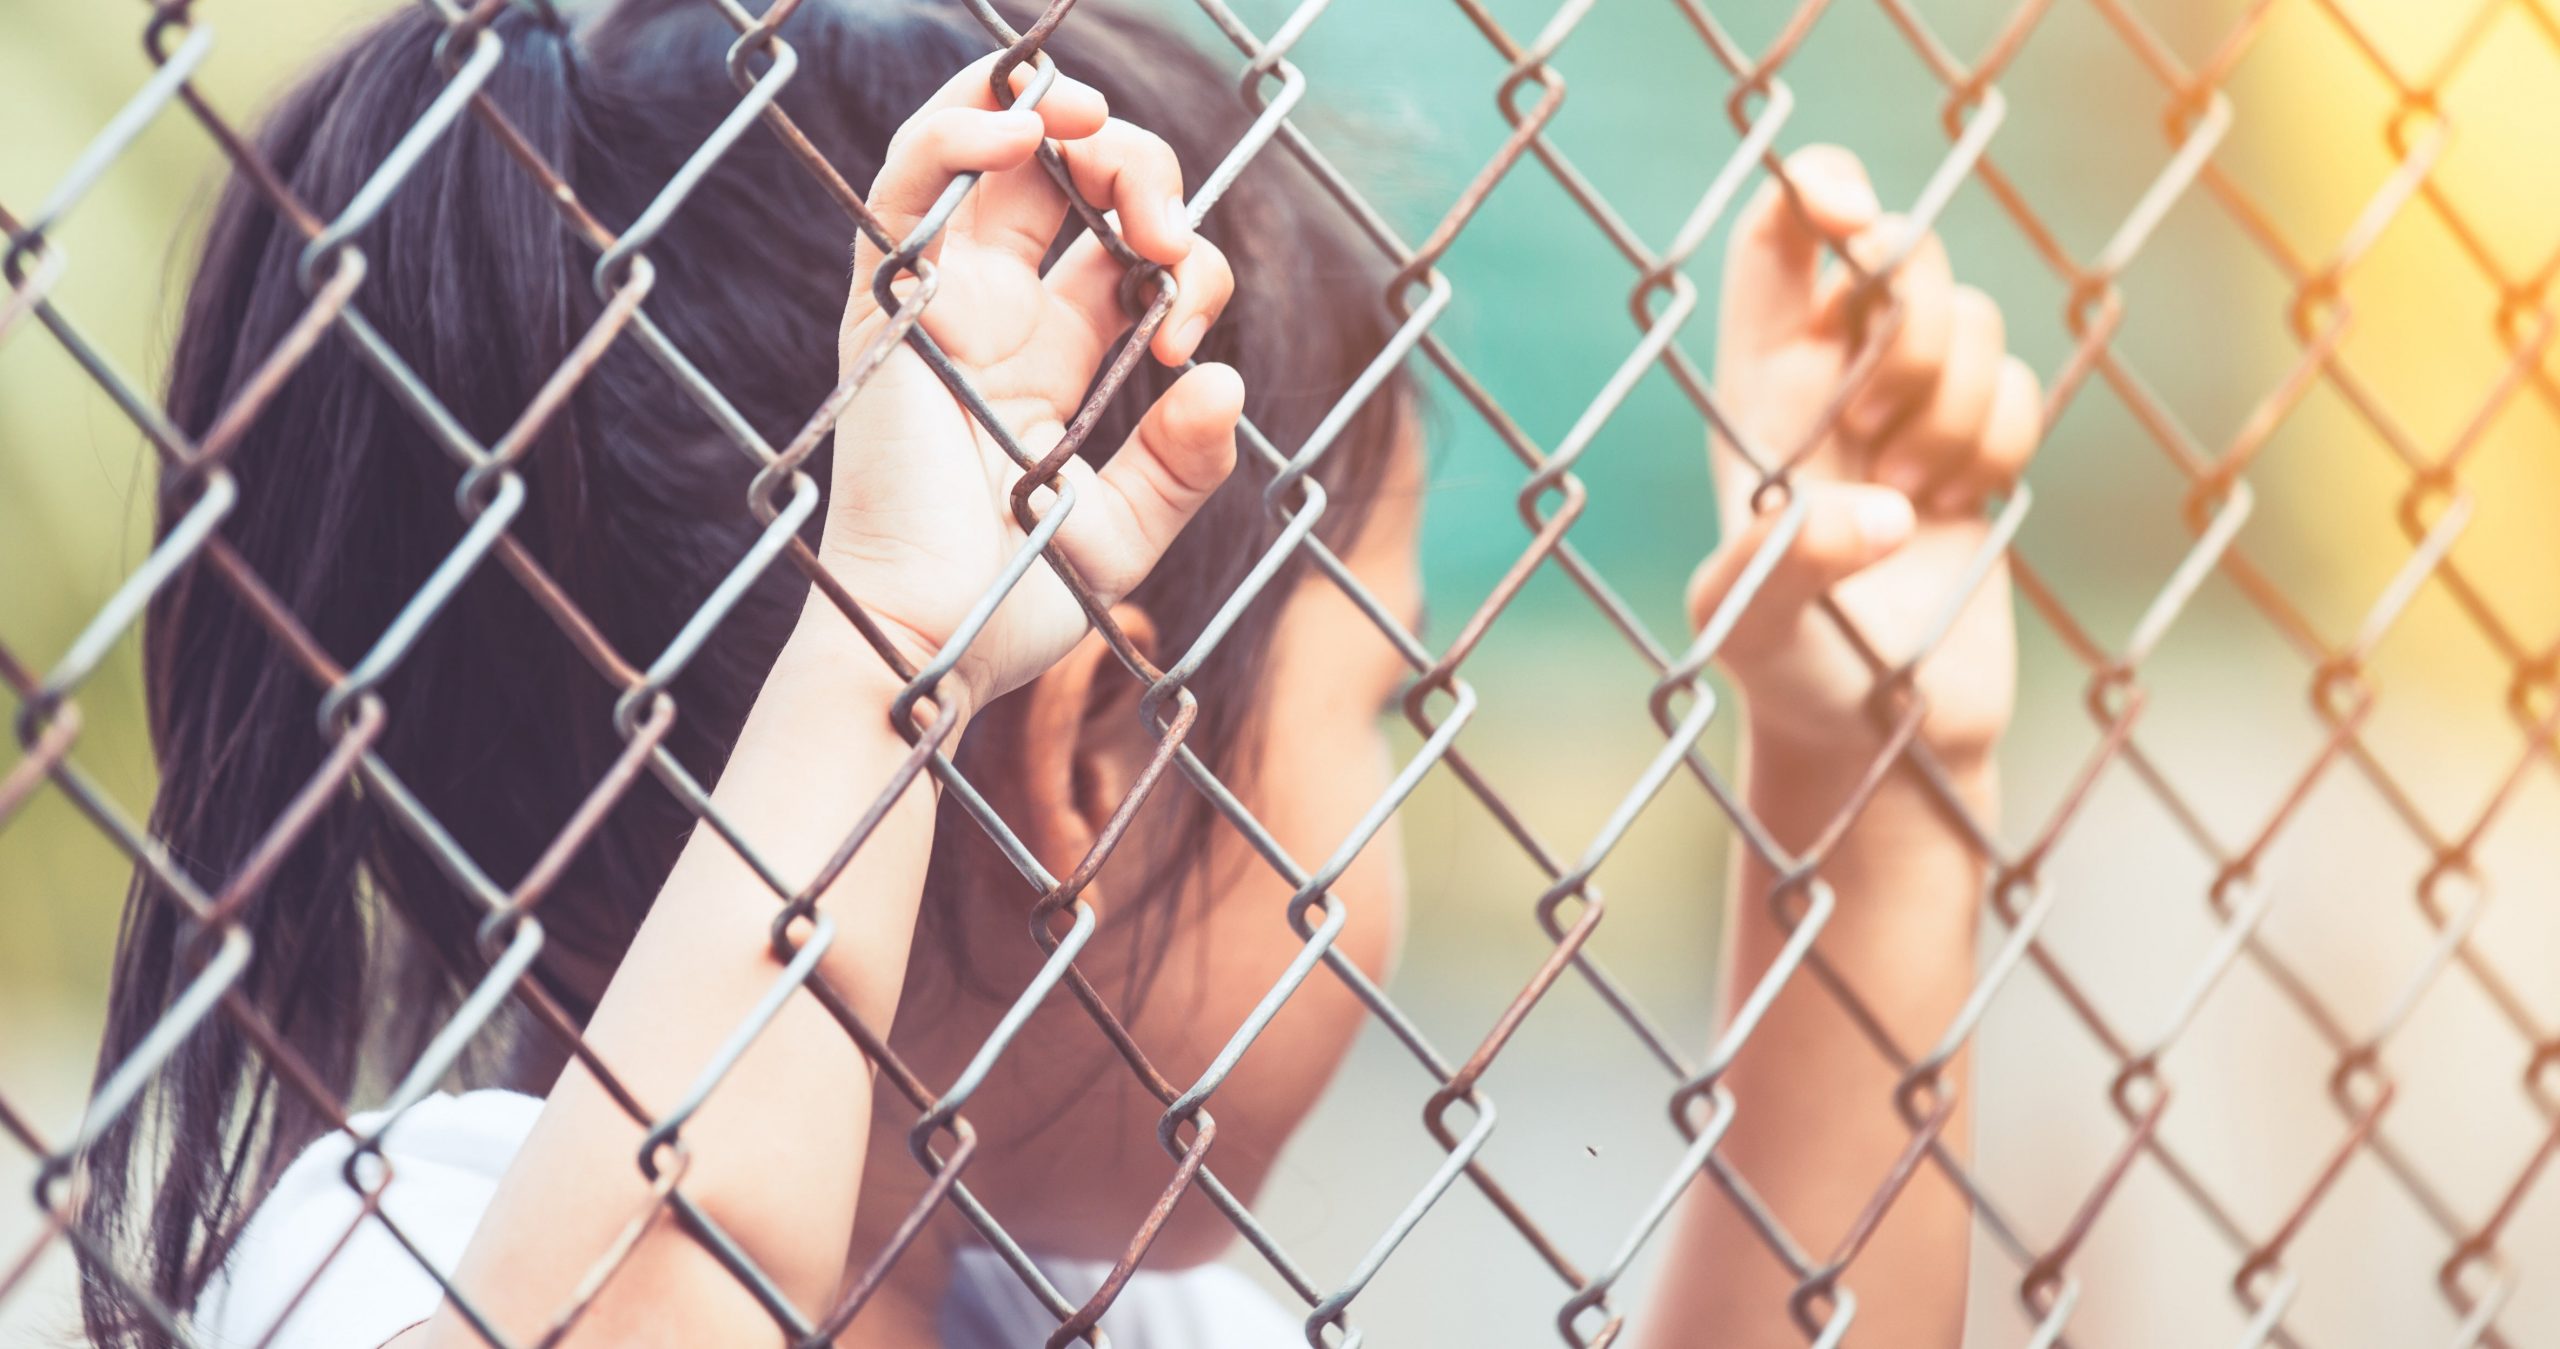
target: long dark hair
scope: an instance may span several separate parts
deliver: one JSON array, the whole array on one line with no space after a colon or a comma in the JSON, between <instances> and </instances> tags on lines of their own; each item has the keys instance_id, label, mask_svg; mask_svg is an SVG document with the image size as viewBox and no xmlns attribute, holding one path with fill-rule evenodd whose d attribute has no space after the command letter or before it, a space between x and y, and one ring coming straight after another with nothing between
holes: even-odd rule
<instances>
[{"instance_id":1,"label":"long dark hair","mask_svg":"<svg viewBox=\"0 0 2560 1349\"><path fill-rule=\"evenodd\" d=\"M487 963L473 936L483 911L357 792L343 791L237 913L256 953L237 991L337 1102L380 1091L385 1068L411 1061ZM364 652L460 537L452 461L349 345L331 338L313 351L230 450L241 493L221 536L340 662ZM465 429L486 443L514 421L597 315L588 250L495 135L468 116L431 147L359 242L370 266L355 303ZM511 530L621 652L646 658L668 641L757 532L745 502L752 466L652 361L622 342L549 422L522 469L530 498ZM385 687L380 752L479 867L503 883L530 868L620 750L609 713L615 695L512 579L486 565L445 605ZM283 1160L328 1127L328 1113L221 1014L201 1026L86 1156L84 1312L101 1345L166 1343L146 1298L184 1318ZM653 319L773 444L785 441L830 391L851 229L843 210L759 128L718 163L654 245ZM157 599L146 621L146 677L161 783L151 829L208 890L230 877L324 761L316 687L217 577L192 573ZM739 99L722 59L735 35L711 5L629 0L566 29L509 10L494 29L506 52L486 91L607 227L627 226ZM1387 340L1381 266L1311 179L1275 149L1246 171L1205 226L1236 270L1238 295L1200 353L1245 373L1250 417L1286 449L1301 440ZM866 186L896 125L988 40L957 8L904 0L811 2L781 30L805 63L781 102L850 183ZM291 191L322 213L341 209L443 88L436 18L413 7L365 32L279 103L256 142ZM189 435L204 434L310 302L294 278L305 238L236 173L216 206L171 361L167 411ZM1088 0L1047 49L1130 119L1166 135L1197 184L1249 123L1215 65L1152 23ZM551 950L610 969L662 883L693 821L671 795L644 777L541 902ZM806 588L789 566L772 568L676 685L672 750L703 780L715 778ZM1137 595L1174 651L1196 634L1276 533L1250 463ZM145 875L128 896L98 1074L124 1063L197 970L191 920ZM1190 744L1231 766L1278 604L1257 604L1195 683L1206 695ZM1401 383L1374 399L1322 472L1339 497L1327 533L1354 527L1400 418ZM1150 361L1086 444L1106 455L1168 379ZM977 830L945 821L930 884L945 888L985 860ZM542 1089L495 1034L462 1077ZM576 1016L596 989L546 962L532 976ZM160 504L164 528L192 505L196 484L173 477ZM1002 703L973 728L966 756L1008 734Z\"/></svg>"}]
</instances>

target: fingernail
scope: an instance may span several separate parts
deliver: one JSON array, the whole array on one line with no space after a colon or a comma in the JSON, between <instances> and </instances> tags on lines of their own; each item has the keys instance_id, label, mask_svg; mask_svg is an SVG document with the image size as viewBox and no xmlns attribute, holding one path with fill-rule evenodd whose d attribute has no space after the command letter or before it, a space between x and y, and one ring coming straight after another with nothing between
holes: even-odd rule
<instances>
[{"instance_id":1,"label":"fingernail","mask_svg":"<svg viewBox=\"0 0 2560 1349\"><path fill-rule=\"evenodd\" d=\"M1173 347L1177 359L1186 359L1193 354L1208 325L1208 316L1204 314L1195 314L1183 322L1173 334Z\"/></svg>"},{"instance_id":2,"label":"fingernail","mask_svg":"<svg viewBox=\"0 0 2560 1349\"><path fill-rule=\"evenodd\" d=\"M1174 239L1180 239L1188 237L1192 229L1188 214L1187 204L1181 196L1177 195L1168 199L1163 214L1168 237Z\"/></svg>"},{"instance_id":3,"label":"fingernail","mask_svg":"<svg viewBox=\"0 0 2560 1349\"><path fill-rule=\"evenodd\" d=\"M1898 545L1909 536L1916 523L1911 501L1898 493L1870 493L1862 496L1855 509L1857 529L1870 548L1883 549Z\"/></svg>"}]
</instances>

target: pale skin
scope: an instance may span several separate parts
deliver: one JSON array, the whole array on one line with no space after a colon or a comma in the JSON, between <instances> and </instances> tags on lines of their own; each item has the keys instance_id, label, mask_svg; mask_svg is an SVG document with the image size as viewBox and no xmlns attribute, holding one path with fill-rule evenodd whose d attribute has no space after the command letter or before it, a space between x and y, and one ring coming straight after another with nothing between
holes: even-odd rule
<instances>
[{"instance_id":1,"label":"pale skin","mask_svg":"<svg viewBox=\"0 0 2560 1349\"><path fill-rule=\"evenodd\" d=\"M1829 816L1880 742L1861 709L1870 678L1811 609L1826 587L1886 644L1914 632L1983 536L1982 503L2021 468L2038 432L2039 396L1980 293L1954 285L1935 242L1924 242L1896 286L1910 315L1850 424L1797 473L1811 514L1723 657L1748 713L1746 792L1780 843L1800 848ZM1099 93L1063 78L1033 113L996 108L983 63L957 75L893 142L871 206L902 234L960 171L988 175L938 244L944 286L923 320L1035 453L1056 441L1110 343L1125 329L1117 267L1087 239L1044 277L1038 265L1068 206L1031 156L1045 136L1140 254L1173 270L1181 294L1148 350L1171 365L1186 360L1230 291L1226 262L1182 221L1180 167L1160 140L1109 116ZM687 1125L684 1188L814 1321L893 1229L924 1180L903 1152L913 1109L886 1089L816 1001L794 996ZM1016 471L910 352L892 354L841 422L821 558L919 662L943 644L1021 538L1005 504ZM1023 1032L968 1112L986 1146L967 1174L974 1191L1035 1251L1112 1259L1171 1174L1146 1096L1072 1004L1054 998ZM1047 572L1030 577L935 694L964 718L1010 694L1032 724L995 801L1055 871L1080 858L1152 749L1136 693ZM776 661L713 797L785 877L812 877L908 751L884 715L897 683L842 618L818 600ZM1822 270L1821 233L1874 252L1893 229L1846 152L1812 148L1789 162L1807 212L1765 192L1736 227L1719 342L1719 380L1747 436L1789 448L1810 429L1853 351L1858 318ZM712 830L697 831L602 994L586 1040L651 1110L671 1107L775 977L765 935L777 901ZM1722 1150L1808 1246L1826 1248L1910 1139L1889 1106L1893 1075L1818 992L1782 996L1726 1082L1744 1103ZM1256 778L1238 788L1275 837L1302 859L1328 853L1386 781L1380 711L1411 671L1338 590L1315 582L1287 596L1261 698ZM458 1287L513 1341L538 1339L649 1197L633 1163L642 1133L577 1065L564 1070L455 1274ZM1821 944L1908 1046L1933 1040L1968 988L1981 865L1907 771L1882 790L1824 867L1840 908ZM948 1081L1006 1005L963 987L914 935L935 822L931 786L916 784L819 900L837 931L820 973L931 1082ZM1244 386L1234 370L1203 364L1172 386L1103 471L1070 461L1081 502L1058 537L1064 553L1142 643L1153 625L1126 597L1233 464ZM1298 947L1279 913L1290 887L1225 830L1205 861L1209 903L1186 908L1131 1030L1170 1079L1195 1076ZM1668 1273L1635 1324L1645 1345L1798 1346L1782 1279L1720 1192L1700 1181L1666 1230ZM1318 976L1273 1024L1215 1098L1218 1174L1248 1201L1346 1051L1363 1013L1336 979ZM1960 1341L1968 1216L1951 1190L1919 1182L1845 1276L1862 1303L1852 1344L1951 1347ZM577 1345L733 1343L763 1338L771 1317L697 1242L661 1220L568 1334ZM2005 573L1979 594L1921 674L1934 709L1925 735L1978 811L1993 807L1988 753L2008 718L2013 656ZM1420 453L1406 444L1346 562L1391 609L1416 615ZM841 1342L861 1346L929 1343L959 1224L930 1227ZM1334 889L1352 915L1339 946L1375 976L1391 966L1401 921L1400 847L1390 827ZM958 917L989 983L1014 988L1037 962L1019 896L986 898ZM1712 611L1765 531L1729 451L1718 449L1728 541L1698 569L1692 619ZM1733 878L1724 988L1738 993L1784 937L1749 862ZM1230 1233L1204 1202L1185 1202L1148 1256L1151 1269L1213 1259ZM1113 931L1157 839L1145 814L1088 895ZM868 245L858 251L841 345L851 363L880 329ZM410 1349L481 1342L451 1305L394 1341ZM1100 938L1085 964L1107 995L1131 976Z\"/></svg>"}]
</instances>

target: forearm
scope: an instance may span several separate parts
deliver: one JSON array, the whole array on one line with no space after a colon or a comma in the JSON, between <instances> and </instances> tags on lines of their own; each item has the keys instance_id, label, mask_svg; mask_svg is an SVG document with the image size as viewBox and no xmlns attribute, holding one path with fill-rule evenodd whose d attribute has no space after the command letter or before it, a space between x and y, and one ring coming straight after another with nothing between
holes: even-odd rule
<instances>
[{"instance_id":1,"label":"forearm","mask_svg":"<svg viewBox=\"0 0 2560 1349\"><path fill-rule=\"evenodd\" d=\"M1790 977L1724 1078L1736 1110L1718 1152L1798 1242L1813 1270L1826 1267L1913 1144L1913 1133L1893 1104L1898 1075L1809 970ZM1814 946L1906 1053L1923 1055L1958 1012L1971 986L1981 861L1918 774L1904 766L1890 774L1818 870L1837 901ZM1801 1276L1784 1268L1721 1186L1703 1176L1684 1195L1645 1344L1770 1349L1809 1342L1788 1308ZM1909 1349L1950 1349L1961 1341L1970 1217L1960 1193L1925 1163L1866 1240L1840 1281L1859 1301L1850 1343ZM1763 825L1791 853L1810 848L1845 804L1882 742L1812 751L1761 737L1746 748L1745 797ZM1781 953L1790 936L1768 902L1779 878L1761 859L1738 847L1724 946L1724 1000L1730 1016ZM1968 809L1988 820L1997 806L1991 766L1978 758L1954 770ZM1959 1108L1941 1134L1949 1149L1964 1154L1966 1115ZM1945 1074L1947 1094L1961 1101L1967 1068L1961 1057ZM1813 1306L1817 1325L1830 1308Z\"/></svg>"},{"instance_id":2,"label":"forearm","mask_svg":"<svg viewBox=\"0 0 2560 1349\"><path fill-rule=\"evenodd\" d=\"M812 996L793 994L683 1128L684 1157L662 1148L658 1164L683 1167L681 1189L757 1262L806 1316L822 1315L844 1268L866 1140L872 1076L851 1040ZM768 935L780 898L707 823L695 830L591 1019L585 1041L654 1117L674 1109L781 975ZM839 616L815 611L783 649L750 715L712 801L777 873L796 886L815 877L909 752L885 716L897 684ZM513 1340L536 1340L651 1198L637 1161L645 1133L574 1060L553 1090L462 1262L458 1287ZM820 901L836 932L819 972L871 1025L885 1029L897 1003L930 846L934 792L922 779L908 789ZM661 1217L581 1318L571 1343L754 1343L770 1316L736 1279L668 1216ZM449 1304L427 1336L435 1345L480 1343Z\"/></svg>"}]
</instances>

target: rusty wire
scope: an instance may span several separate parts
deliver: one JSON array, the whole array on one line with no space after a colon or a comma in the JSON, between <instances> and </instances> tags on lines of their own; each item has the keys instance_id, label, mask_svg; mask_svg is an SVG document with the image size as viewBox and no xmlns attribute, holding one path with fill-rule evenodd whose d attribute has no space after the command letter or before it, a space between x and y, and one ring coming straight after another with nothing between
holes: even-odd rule
<instances>
[{"instance_id":1,"label":"rusty wire","mask_svg":"<svg viewBox=\"0 0 2560 1349\"><path fill-rule=\"evenodd\" d=\"M1346 400L1356 403L1409 360L1426 362L1519 460L1528 545L1452 637L1429 647L1367 591L1313 530L1327 499L1312 475L1329 437L1285 448L1247 427L1245 449L1273 472L1265 499L1281 529L1266 558L1192 649L1160 667L1115 625L1061 557L1049 558L1144 695L1159 742L1137 785L1078 865L1052 874L952 764L949 710L920 718L975 624L927 666L912 668L799 539L818 491L801 469L895 343L923 357L1023 471L1011 507L1029 536L986 608L1031 567L1075 500L1058 472L1114 395L1172 301L1172 289L1078 199L1085 222L1146 282L1137 336L1105 373L1059 445L1038 456L994 415L916 322L936 292L923 253L975 180L958 181L910 236L891 238L776 101L798 56L778 32L799 1L709 0L736 29L733 111L635 223L619 235L589 211L481 89L501 50L491 26L508 1L423 0L445 28L442 94L359 193L333 218L298 199L191 81L214 49L189 0L162 0L138 20L154 72L29 215L0 206L7 244L0 341L34 321L80 363L158 456L179 519L68 647L41 668L0 644L0 681L11 691L22 757L0 778L0 828L39 791L59 791L187 913L198 935L191 984L155 1033L103 1080L75 1134L45 1135L0 1095L0 1131L39 1162L37 1239L0 1256L0 1300L55 1242L87 1247L71 1195L82 1148L132 1106L153 1071L196 1026L228 1018L288 1089L345 1128L348 1107L232 989L256 953L231 919L332 798L361 784L484 908L486 971L387 1105L395 1115L444 1080L471 1037L517 1000L564 1039L648 1137L649 1198L542 1342L564 1334L650 1224L671 1214L757 1296L793 1342L826 1342L858 1314L927 1221L946 1205L970 1222L1059 1321L1051 1343L1105 1343L1097 1322L1180 1199L1197 1192L1303 1302L1310 1344L1358 1343L1352 1311L1424 1213L1460 1184L1474 1187L1555 1276L1553 1321L1519 1341L1604 1344L1625 1324L1610 1296L1675 1201L1702 1177L1738 1205L1796 1287L1791 1307L1808 1340L1829 1344L1855 1318L1844 1269L1913 1176L1934 1169L1966 1196L1988 1245L2011 1265L2032 1343L2067 1344L2085 1278L2079 1257L2126 1175L2153 1163L2227 1247L2230 1295L2250 1320L2250 1343L2308 1343L2286 1317L2300 1279L2285 1262L2350 1161L2370 1158L2435 1229L2438 1292L2477 1346L2528 1344L2500 1310L2526 1272L2512 1266L2500 1237L2560 1143L2560 1039L2470 936L2489 897L2477 846L2535 767L2560 760L2560 643L2537 643L2451 555L2473 507L2460 471L2483 427L2511 399L2560 400L2542 363L2559 253L2521 274L2481 241L2431 172L2450 125L2439 96L2496 17L2518 10L2559 46L2560 30L2536 0L2484 0L2433 68L2411 75L2335 0L2306 0L2393 91L2396 166L2347 236L2304 257L2214 154L2231 124L2231 70L2265 30L2263 2L2189 68L2120 0L2085 0L2155 81L2173 153L2095 256L2074 256L1991 154L2008 111L2000 80L2053 1L2026 0L1968 62L1905 0L1878 1L1941 87L1946 151L1908 212L1929 227L1963 183L1980 184L2064 287L2072 348L2047 377L2049 428L2094 376L2186 480L2192 545L2121 640L2094 634L2012 541L2034 502L2022 484L2001 503L1967 586L1945 597L1938 636L2004 553L2032 613L2083 667L2095 741L2060 798L2009 835L1972 814L1917 734L1929 711L1912 676L1933 641L1889 664L1835 605L1826 610L1873 666L1884 748L1841 813L1803 853L1788 853L1753 818L1698 746L1719 709L1703 681L1730 618L1753 601L1757 578L1684 648L1667 647L1574 546L1588 496L1576 463L1641 375L1664 373L1780 500L1795 464L1829 428L1798 446L1755 445L1729 423L1681 336L1700 305L1685 268L1758 171L1783 175L1779 148L1796 96L1782 77L1827 1L1808 0L1763 50L1740 45L1699 0L1673 0L1726 80L1736 147L1668 241L1640 238L1549 135L1565 80L1555 60L1591 1L1568 0L1522 41L1476 0L1454 1L1506 68L1494 100L1510 132L1418 243L1406 240L1290 116L1307 84L1290 51L1328 1L1304 0L1267 34L1220 0L1195 0L1241 59L1237 92L1253 123L1189 203L1196 222L1258 156L1297 159L1390 263L1397 328ZM808 1322L685 1192L685 1120L717 1089L716 1062L674 1111L653 1115L579 1042L573 1019L526 976L545 940L538 906L568 859L644 772L665 784L775 890L773 997L806 988L830 1010L914 1113L909 1144L928 1180L895 1240ZM1018 994L1018 1009L1065 987L1162 1107L1156 1138L1177 1166L1100 1291L1079 1305L1062 1294L973 1194L965 1173L980 1145L965 1112L1004 1035L953 1082L928 1082L813 971L834 933L813 898L857 850L891 803L927 773L961 802L1037 896L1030 931L1043 966ZM1801 982L1837 1001L1900 1078L1893 1102L1910 1128L1910 1145L1834 1249L1811 1251L1716 1149L1735 1106L1723 1073L1751 1038L1766 998L1743 1008L1702 1057L1678 1048L1590 949L1607 908L1592 877L1666 781L1693 775L1728 815L1735 839L1784 880L1765 897L1795 931L1779 960L1750 977L1758 994ZM48 236L143 130L182 114L303 240L304 316L199 439L173 425L50 298L68 265ZM225 584L274 636L276 652L309 678L334 749L249 862L210 894L80 768L78 693L147 603L182 570L201 567ZM226 460L232 442L317 344L345 340L396 390L462 472L460 542L373 649L341 666L222 537L221 520L239 489ZM764 527L722 588L667 650L618 652L508 530L526 492L516 469L547 421L617 342L637 345L758 467L747 504ZM746 580L787 559L907 681L892 715L915 748L819 874L795 887L763 860L665 747L675 677ZM500 140L594 253L601 311L512 428L486 445L441 414L434 392L375 334L363 315L366 257L356 238L428 145L469 119ZM509 887L461 853L372 748L391 710L379 687L464 574L494 556L618 696L621 753L539 862ZM887 257L876 293L891 318L800 430L778 446L752 427L650 320L654 235L703 171L747 136L773 136ZM1294 556L1343 590L1414 668L1404 710L1421 746L1333 857L1312 866L1288 855L1185 742L1198 706L1187 683L1278 566ZM1223 1077L1309 978L1339 979L1437 1083L1418 1105L1444 1160L1349 1269L1309 1270L1218 1179L1210 1108ZM1284 915L1305 951L1203 1078L1182 1083L1154 1065L1076 961L1097 920L1082 894L1144 797L1177 778L1212 804L1296 891ZM1548 879L1526 899L1550 951L1470 1047L1439 1046L1332 944L1346 916L1329 886L1418 784L1444 768ZM1608 823L1578 851L1539 837L1458 743L1478 704L1461 668L1533 575L1552 567L1581 592L1656 675L1648 709L1665 738ZM1499 1116L1482 1080L1542 1001L1567 978L1586 981L1662 1067L1656 1091L1687 1140L1653 1203L1628 1216L1613 1251L1568 1253L1482 1160ZM1433 328L1453 297L1440 263L1491 194L1534 160L1632 268L1637 341L1556 445L1541 445ZM1833 911L1819 870L1851 819L1888 772L1909 768L1933 790L1990 873L1986 905L2004 926L1972 997L1926 1046L1898 1042L1812 940ZM2233 1209L2162 1135L2175 1096L2163 1060L2204 999L2243 962L2264 972L2331 1053L2336 1146L2277 1222L2253 1223ZM2327 729L2292 788L2264 820L2216 821L2191 803L2139 737L2146 663L2209 576L2232 582L2309 664L2311 704ZM2120 1027L2042 937L2058 902L2044 867L2104 772L2130 771L2213 864L2204 897L2222 928L2163 1026ZM2121 278L2176 202L2202 196L2283 273L2299 358L2228 445L2206 447L2111 345L2125 313ZM2055 1231L2031 1231L1943 1137L1958 1099L1941 1072L1972 1040L1988 1005L2031 969L2113 1065L2108 1098L2126 1126L2116 1153ZM2261 930L2276 895L2259 863L2322 780L2351 772L2370 782L2433 861L2412 898L2439 935L2379 1024L2353 1025ZM2283 418L2315 386L2327 385L2400 459L2408 484L2399 506L2411 550L2393 582L2344 639L2322 631L2239 541L2256 500L2248 470ZM2401 427L2343 356L2348 276L2394 218L2422 210L2440 220L2500 297L2499 336L2511 360L2458 441L2435 450ZM2500 788L2468 820L2431 819L2363 737L2373 648L2423 586L2441 586L2510 671L2509 713L2519 734ZM2544 1139L2483 1214L2456 1202L2386 1127L2397 1088L2380 1051L2435 980L2471 980L2512 1030L2517 1083L2545 1123ZM1074 1L1057 0L1019 32L981 0L958 0L1002 50L999 95L1016 67L1034 74L1018 98L1035 103L1055 71L1042 46ZM361 1221L392 1221L365 1193Z\"/></svg>"}]
</instances>

